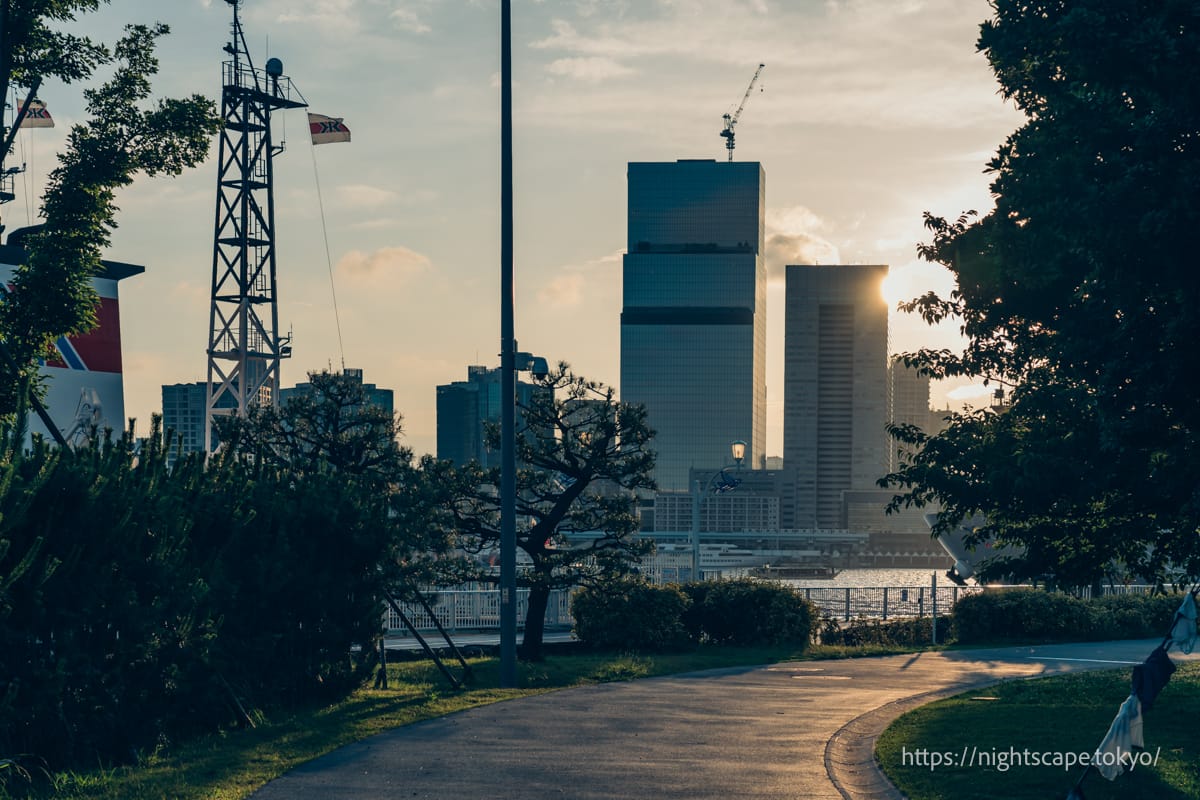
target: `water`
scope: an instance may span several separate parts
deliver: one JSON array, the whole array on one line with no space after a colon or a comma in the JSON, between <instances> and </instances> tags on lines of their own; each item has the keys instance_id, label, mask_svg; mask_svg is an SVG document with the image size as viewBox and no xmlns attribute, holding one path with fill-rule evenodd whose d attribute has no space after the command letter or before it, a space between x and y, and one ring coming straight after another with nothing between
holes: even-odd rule
<instances>
[{"instance_id":1,"label":"water","mask_svg":"<svg viewBox=\"0 0 1200 800\"><path fill-rule=\"evenodd\" d=\"M831 578L801 578L787 579L782 582L789 585L802 588L853 587L926 587L931 585L932 574L937 571L939 588L954 585L945 575L944 570L927 568L878 568L876 569L848 569L840 572Z\"/></svg>"}]
</instances>

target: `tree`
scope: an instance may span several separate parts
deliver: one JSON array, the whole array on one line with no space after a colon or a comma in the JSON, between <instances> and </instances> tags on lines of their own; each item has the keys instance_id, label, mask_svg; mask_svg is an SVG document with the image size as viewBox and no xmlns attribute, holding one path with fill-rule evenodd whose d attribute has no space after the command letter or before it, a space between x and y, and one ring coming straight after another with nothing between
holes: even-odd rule
<instances>
[{"instance_id":1,"label":"tree","mask_svg":"<svg viewBox=\"0 0 1200 800\"><path fill-rule=\"evenodd\" d=\"M597 583L629 573L638 559L652 549L652 542L638 538L634 491L655 488L650 475L655 459L648 447L652 436L642 407L618 402L611 388L576 375L563 362L537 383L540 388L520 411L526 429L517 439L518 469L516 479L517 546L530 558L531 566L518 572L518 585L530 590L521 656L532 659L541 657L546 607L552 590ZM476 461L459 467L427 458L425 468L440 475L442 484L455 487L449 508L463 549L476 554L493 551L499 546L499 468L482 469ZM489 430L490 445L499 445L499 431ZM481 574L480 580L498 582L497 575Z\"/></svg>"},{"instance_id":2,"label":"tree","mask_svg":"<svg viewBox=\"0 0 1200 800\"><path fill-rule=\"evenodd\" d=\"M28 90L50 76L69 82L89 79L99 65L111 65L114 71L106 83L84 91L90 119L72 128L57 168L51 172L41 206L45 224L25 240L28 258L16 271L10 293L0 308L0 338L15 366L0 366L0 415L22 423L29 391L36 389L38 359L49 354L57 336L82 333L94 327L97 297L89 282L100 270L100 255L116 225L115 190L130 184L138 173L175 175L201 162L220 123L213 102L196 94L186 99L165 99L145 108L151 90L150 79L159 69L153 46L169 29L164 25L130 25L112 51L99 43L53 30L51 23L73 20L78 12L96 10L100 0L0 0L0 90L7 92L10 83Z\"/></svg>"},{"instance_id":3,"label":"tree","mask_svg":"<svg viewBox=\"0 0 1200 800\"><path fill-rule=\"evenodd\" d=\"M217 418L217 432L226 450L237 457L265 463L297 477L332 476L333 492L347 497L375 515L375 524L390 537L386 552L381 553L378 568L385 587L396 595L408 596L414 586L462 581L465 567L461 560L450 556L451 542L445 531L447 489L436 477L414 466L412 452L397 442L401 432L400 416L372 402L361 381L345 374L309 372L309 390L292 395L281 407L251 406L246 416ZM369 593L368 585L358 589Z\"/></svg>"},{"instance_id":4,"label":"tree","mask_svg":"<svg viewBox=\"0 0 1200 800\"><path fill-rule=\"evenodd\" d=\"M1044 575L1064 585L1090 584L1115 565L1156 581L1172 569L1200 576L1200 497L1193 478L1200 466L1200 406L1193 400L1200 328L1200 275L1194 268L1193 241L1200 219L1193 189L1200 177L1200 91L1192 80L1200 53L1200 15L1191 1L1080 0L1076 2L994 0L995 17L982 25L978 48L987 54L1005 98L1014 101L1029 120L1003 143L989 165L997 208L982 218L971 212L954 221L926 214L933 241L918 250L923 257L951 268L958 286L948 300L929 294L903 306L932 322L958 317L969 343L962 353L924 350L905 357L932 377L979 376L1009 390L1005 406L953 415L949 429L933 438L905 428L895 434L922 449L885 480L904 489L892 505L943 503L935 535L979 513L987 520L974 535L1026 546L1026 554L997 567L1021 577Z\"/></svg>"}]
</instances>

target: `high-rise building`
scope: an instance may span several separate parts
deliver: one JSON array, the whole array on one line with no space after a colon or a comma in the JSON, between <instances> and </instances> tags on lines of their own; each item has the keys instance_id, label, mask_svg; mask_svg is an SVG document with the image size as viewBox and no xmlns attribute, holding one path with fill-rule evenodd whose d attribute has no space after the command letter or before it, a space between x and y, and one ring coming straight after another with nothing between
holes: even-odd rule
<instances>
[{"instance_id":1,"label":"high-rise building","mask_svg":"<svg viewBox=\"0 0 1200 800\"><path fill-rule=\"evenodd\" d=\"M342 375L352 382L361 386L369 404L385 410L390 414L394 414L394 390L378 387L374 384L364 383L363 370L356 368L343 368ZM291 388L284 388L280 390L280 406L285 405L289 399L307 394L312 391L312 384L308 382L302 382Z\"/></svg>"},{"instance_id":2,"label":"high-rise building","mask_svg":"<svg viewBox=\"0 0 1200 800\"><path fill-rule=\"evenodd\" d=\"M179 441L181 454L204 451L203 445L207 396L207 385L203 382L162 386L163 430L173 432L169 446L173 449L168 457L169 463L175 462L174 447ZM343 369L343 375L363 386L370 404L384 409L389 413L394 413L393 390L379 388L375 385L363 383L363 369ZM286 404L289 399L312 392L312 383L302 381L297 386L280 389L280 406ZM218 399L218 408L235 409L236 399L231 395L225 395ZM215 450L219 442L214 430L208 452Z\"/></svg>"},{"instance_id":3,"label":"high-rise building","mask_svg":"<svg viewBox=\"0 0 1200 800\"><path fill-rule=\"evenodd\" d=\"M628 164L628 243L623 268L623 309L621 319L621 400L646 406L649 426L656 431L652 446L657 454L654 477L661 490L688 490L688 469L718 467L726 461L731 441L746 441L746 465L757 470L765 465L766 341L764 234L765 175L759 162L686 161Z\"/></svg>"},{"instance_id":4,"label":"high-rise building","mask_svg":"<svg viewBox=\"0 0 1200 800\"><path fill-rule=\"evenodd\" d=\"M915 368L908 367L900 359L894 359L889 362L889 377L891 389L891 422L898 425L912 425L927 433L931 431L930 391L931 383L929 376L920 374ZM897 470L900 462L900 449L904 446L897 439L891 439L889 443L889 471Z\"/></svg>"},{"instance_id":5,"label":"high-rise building","mask_svg":"<svg viewBox=\"0 0 1200 800\"><path fill-rule=\"evenodd\" d=\"M886 430L889 414L888 348L887 307L880 288L888 270L887 265L801 265L786 268L784 464L797 475L795 516L784 525L800 528L847 528L845 491L877 489L876 481L887 472L890 438Z\"/></svg>"},{"instance_id":6,"label":"high-rise building","mask_svg":"<svg viewBox=\"0 0 1200 800\"><path fill-rule=\"evenodd\" d=\"M485 425L490 422L498 425L500 421L502 390L500 368L490 369L485 366L474 365L467 368L467 380L437 386L437 457L462 465L474 459L486 468L500 466L500 448L490 449L486 445ZM517 405L528 405L537 389L535 385L517 380Z\"/></svg>"},{"instance_id":7,"label":"high-rise building","mask_svg":"<svg viewBox=\"0 0 1200 800\"><path fill-rule=\"evenodd\" d=\"M162 424L164 434L171 436L167 441L168 449L168 463L174 463L177 442L180 454L205 451L204 440L206 404L207 396L205 382L183 384L165 385L161 386L163 419Z\"/></svg>"},{"instance_id":8,"label":"high-rise building","mask_svg":"<svg viewBox=\"0 0 1200 800\"><path fill-rule=\"evenodd\" d=\"M654 501L653 523L655 532L691 531L696 486L700 488L698 525L701 532L777 531L783 527L782 509L793 501L795 480L791 470L766 468L759 470L735 469L697 469L690 472L694 492L659 492ZM710 487L718 483L733 487L727 491L713 492Z\"/></svg>"}]
</instances>

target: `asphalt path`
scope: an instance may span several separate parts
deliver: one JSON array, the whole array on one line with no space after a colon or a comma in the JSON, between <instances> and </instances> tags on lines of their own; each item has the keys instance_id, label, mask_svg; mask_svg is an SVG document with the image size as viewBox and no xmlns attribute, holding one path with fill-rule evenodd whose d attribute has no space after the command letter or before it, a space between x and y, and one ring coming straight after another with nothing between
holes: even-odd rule
<instances>
[{"instance_id":1,"label":"asphalt path","mask_svg":"<svg viewBox=\"0 0 1200 800\"><path fill-rule=\"evenodd\" d=\"M501 798L515 800L643 798L690 800L803 798L879 800L900 797L873 766L873 738L899 713L933 699L1001 680L1059 674L1077 670L1130 667L1146 658L1159 640L954 651L726 669L569 689L485 706L400 728L343 748L289 772L252 795L255 800L378 800L385 798ZM1031 725L1029 742L1013 742L1017 749L1036 747L1036 725ZM1172 660L1200 659L1173 653ZM957 745L970 744L968 731ZM1106 731L1097 730L1097 746Z\"/></svg>"}]
</instances>

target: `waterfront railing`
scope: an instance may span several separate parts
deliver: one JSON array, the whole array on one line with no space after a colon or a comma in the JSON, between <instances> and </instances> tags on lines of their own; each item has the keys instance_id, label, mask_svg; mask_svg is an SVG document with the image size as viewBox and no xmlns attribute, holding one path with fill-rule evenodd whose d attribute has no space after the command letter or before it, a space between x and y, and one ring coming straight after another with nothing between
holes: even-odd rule
<instances>
[{"instance_id":1,"label":"waterfront railing","mask_svg":"<svg viewBox=\"0 0 1200 800\"><path fill-rule=\"evenodd\" d=\"M950 614L961 598L985 591L984 587L948 585L889 587L802 587L797 589L820 610L822 616L845 622L861 617L884 620ZM449 633L482 633L499 631L499 591L495 589L451 589L438 591L429 596L429 603L441 624ZM546 630L563 630L572 628L569 590L553 590L549 600L545 622ZM404 613L420 632L436 631L437 626L428 612L418 604L401 603ZM1103 587L1102 594L1149 594L1157 587L1142 585ZM384 620L390 637L410 635L397 615L389 609ZM517 627L523 628L528 609L529 589L519 589L517 596Z\"/></svg>"},{"instance_id":2,"label":"waterfront railing","mask_svg":"<svg viewBox=\"0 0 1200 800\"><path fill-rule=\"evenodd\" d=\"M429 605L444 629L451 633L472 633L498 631L500 626L500 594L498 589L452 589L437 591L426 596ZM566 590L552 590L546 610L546 630L569 629L573 624L569 608L570 593ZM431 615L418 603L399 603L405 615L421 633L437 631L437 627ZM389 636L403 636L410 635L397 614L389 608L385 615L385 625ZM523 629L528 610L529 589L517 589L517 627Z\"/></svg>"}]
</instances>

